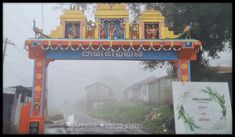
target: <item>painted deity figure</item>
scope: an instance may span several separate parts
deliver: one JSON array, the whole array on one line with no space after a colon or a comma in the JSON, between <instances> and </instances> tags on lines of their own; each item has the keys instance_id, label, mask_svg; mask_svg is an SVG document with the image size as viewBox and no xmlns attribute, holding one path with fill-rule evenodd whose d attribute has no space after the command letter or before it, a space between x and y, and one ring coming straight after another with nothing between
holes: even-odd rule
<instances>
[{"instance_id":1,"label":"painted deity figure","mask_svg":"<svg viewBox=\"0 0 235 137\"><path fill-rule=\"evenodd\" d=\"M116 30L116 28L113 21L112 20L109 24L108 29L109 34L108 32L109 35L108 38L110 39L114 39Z\"/></svg>"},{"instance_id":2,"label":"painted deity figure","mask_svg":"<svg viewBox=\"0 0 235 137\"><path fill-rule=\"evenodd\" d=\"M152 36L151 37L152 33L152 30L148 24L146 27L145 37L146 39L150 39Z\"/></svg>"},{"instance_id":3,"label":"painted deity figure","mask_svg":"<svg viewBox=\"0 0 235 137\"><path fill-rule=\"evenodd\" d=\"M78 37L77 30L75 23L72 23L72 25L70 31L68 35L68 38L74 38Z\"/></svg>"},{"instance_id":4,"label":"painted deity figure","mask_svg":"<svg viewBox=\"0 0 235 137\"><path fill-rule=\"evenodd\" d=\"M120 24L120 28L118 38L120 39L124 39L125 27L125 23L123 19L122 22Z\"/></svg>"},{"instance_id":5,"label":"painted deity figure","mask_svg":"<svg viewBox=\"0 0 235 137\"><path fill-rule=\"evenodd\" d=\"M159 29L154 25L152 25L151 34L152 32L151 38L154 39L158 38L158 33Z\"/></svg>"},{"instance_id":6,"label":"painted deity figure","mask_svg":"<svg viewBox=\"0 0 235 137\"><path fill-rule=\"evenodd\" d=\"M87 30L87 37L89 38L93 38L93 31L96 26L95 27L95 23L90 20L88 23Z\"/></svg>"},{"instance_id":7,"label":"painted deity figure","mask_svg":"<svg viewBox=\"0 0 235 137\"><path fill-rule=\"evenodd\" d=\"M138 23L137 25L136 21L134 21L132 26L131 29L131 34L133 39L137 39L138 37Z\"/></svg>"},{"instance_id":8,"label":"painted deity figure","mask_svg":"<svg viewBox=\"0 0 235 137\"><path fill-rule=\"evenodd\" d=\"M105 34L104 25L104 21L101 20L100 29L100 39L105 39Z\"/></svg>"}]
</instances>

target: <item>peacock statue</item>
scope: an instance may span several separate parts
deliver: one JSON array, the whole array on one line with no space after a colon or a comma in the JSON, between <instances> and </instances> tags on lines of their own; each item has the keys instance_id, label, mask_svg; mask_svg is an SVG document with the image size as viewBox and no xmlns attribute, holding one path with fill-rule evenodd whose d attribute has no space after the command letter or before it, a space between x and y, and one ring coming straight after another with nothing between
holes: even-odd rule
<instances>
[{"instance_id":1,"label":"peacock statue","mask_svg":"<svg viewBox=\"0 0 235 137\"><path fill-rule=\"evenodd\" d=\"M35 34L35 38L50 38L50 37L44 34L43 34L42 30L40 30L37 26L36 28L36 24L35 20L33 20L34 26L33 25L33 30Z\"/></svg>"},{"instance_id":2,"label":"peacock statue","mask_svg":"<svg viewBox=\"0 0 235 137\"><path fill-rule=\"evenodd\" d=\"M175 39L179 39L182 38L182 36L184 36L185 35L185 38L188 38L189 37L190 38L191 36L190 36L190 31L192 27L192 22L184 28L183 32L178 34L178 36ZM186 34L186 35L185 34Z\"/></svg>"}]
</instances>

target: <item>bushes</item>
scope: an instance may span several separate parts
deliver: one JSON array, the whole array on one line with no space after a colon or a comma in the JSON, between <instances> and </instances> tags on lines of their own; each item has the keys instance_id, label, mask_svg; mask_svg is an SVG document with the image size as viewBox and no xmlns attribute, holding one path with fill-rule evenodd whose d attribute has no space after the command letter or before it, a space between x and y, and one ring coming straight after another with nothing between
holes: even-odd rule
<instances>
[{"instance_id":1,"label":"bushes","mask_svg":"<svg viewBox=\"0 0 235 137\"><path fill-rule=\"evenodd\" d=\"M169 120L173 118L171 117L174 117L173 108L169 107L171 106L163 105L165 106L162 106L159 108L160 109L155 112L157 113L161 113L161 117L157 120L150 120L144 121L144 125L147 125L145 126L152 128L150 129L154 130L155 133L164 133L164 129L169 129L166 127L168 122L173 120Z\"/></svg>"}]
</instances>

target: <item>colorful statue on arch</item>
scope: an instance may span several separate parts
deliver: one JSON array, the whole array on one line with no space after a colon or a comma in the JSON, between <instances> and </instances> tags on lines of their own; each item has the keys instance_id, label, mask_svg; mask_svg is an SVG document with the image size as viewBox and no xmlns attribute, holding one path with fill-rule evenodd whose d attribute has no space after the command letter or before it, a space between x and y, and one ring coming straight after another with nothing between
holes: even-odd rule
<instances>
[{"instance_id":1,"label":"colorful statue on arch","mask_svg":"<svg viewBox=\"0 0 235 137\"><path fill-rule=\"evenodd\" d=\"M139 32L139 26L137 22L136 21L132 21L134 22L132 23L130 28L131 36L132 39L138 39L139 37L138 30Z\"/></svg>"},{"instance_id":2,"label":"colorful statue on arch","mask_svg":"<svg viewBox=\"0 0 235 137\"><path fill-rule=\"evenodd\" d=\"M94 30L96 27L96 26L95 22L94 22L90 20L89 21L87 25L87 38L94 38Z\"/></svg>"},{"instance_id":3,"label":"colorful statue on arch","mask_svg":"<svg viewBox=\"0 0 235 137\"><path fill-rule=\"evenodd\" d=\"M80 38L80 22L76 21L67 21L69 22L65 22L65 38L69 38L73 39L76 38Z\"/></svg>"},{"instance_id":4,"label":"colorful statue on arch","mask_svg":"<svg viewBox=\"0 0 235 137\"><path fill-rule=\"evenodd\" d=\"M144 24L145 30L144 28L145 32L145 38L148 39L159 39L159 23L155 22L156 23L151 22L147 22Z\"/></svg>"},{"instance_id":5,"label":"colorful statue on arch","mask_svg":"<svg viewBox=\"0 0 235 137\"><path fill-rule=\"evenodd\" d=\"M105 35L104 22L102 19L101 22L99 26L101 27L99 27L100 33L100 39L105 39Z\"/></svg>"},{"instance_id":6,"label":"colorful statue on arch","mask_svg":"<svg viewBox=\"0 0 235 137\"><path fill-rule=\"evenodd\" d=\"M125 20L123 20L125 19L121 20L119 33L118 36L119 39L124 39L125 37Z\"/></svg>"},{"instance_id":7,"label":"colorful statue on arch","mask_svg":"<svg viewBox=\"0 0 235 137\"><path fill-rule=\"evenodd\" d=\"M99 38L102 39L124 39L125 37L125 19L123 18L100 18L99 31Z\"/></svg>"},{"instance_id":8,"label":"colorful statue on arch","mask_svg":"<svg viewBox=\"0 0 235 137\"><path fill-rule=\"evenodd\" d=\"M113 21L111 21L110 23L109 21L108 28L108 39L112 39L116 38L115 35L116 30L116 26L115 26Z\"/></svg>"}]
</instances>

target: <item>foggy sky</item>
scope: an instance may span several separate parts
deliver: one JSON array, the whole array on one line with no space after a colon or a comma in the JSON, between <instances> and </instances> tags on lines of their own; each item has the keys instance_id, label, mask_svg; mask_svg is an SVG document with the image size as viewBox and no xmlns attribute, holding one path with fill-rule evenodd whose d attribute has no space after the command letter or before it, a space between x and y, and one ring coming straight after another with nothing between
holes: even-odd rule
<instances>
[{"instance_id":1,"label":"foggy sky","mask_svg":"<svg viewBox=\"0 0 235 137\"><path fill-rule=\"evenodd\" d=\"M60 107L63 103L64 100L68 100L72 102L85 97L85 92L84 88L88 85L98 81L107 80L113 80L109 77L115 77L123 82L127 85L129 85L140 80L153 76L160 77L166 75L165 70L157 69L152 72L143 71L143 65L140 65L140 61L81 61L57 60L49 64L48 71L48 81L47 81L49 93L48 92L49 106L55 106ZM3 3L3 40L7 37L14 43L16 44L17 49L11 45L7 47L4 65L3 82L3 87L21 85L29 87L32 87L33 71L33 60L29 59L24 48L24 41L30 38L34 37L33 26L33 19L36 19L36 27L42 28L42 4L30 3L21 4L21 3L14 4L10 3ZM64 13L60 10L56 10L52 9L58 4L46 3L43 6L43 16L44 14L43 31L46 34L50 34L60 23L59 17ZM219 64L221 66L232 66L232 52L220 53L221 57L219 60L213 60L209 63L214 66ZM95 19L91 15L89 19ZM65 70L58 69L60 68Z\"/></svg>"}]
</instances>

